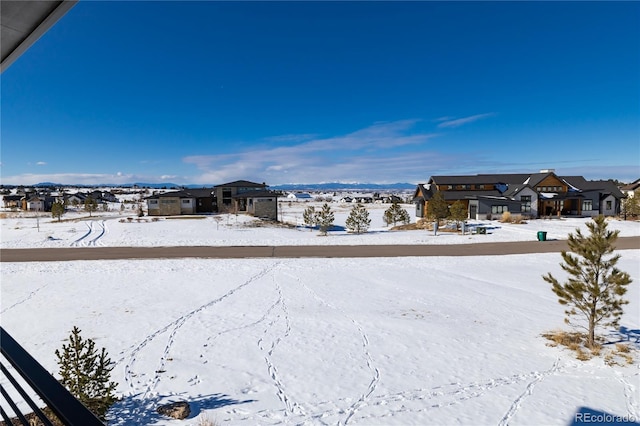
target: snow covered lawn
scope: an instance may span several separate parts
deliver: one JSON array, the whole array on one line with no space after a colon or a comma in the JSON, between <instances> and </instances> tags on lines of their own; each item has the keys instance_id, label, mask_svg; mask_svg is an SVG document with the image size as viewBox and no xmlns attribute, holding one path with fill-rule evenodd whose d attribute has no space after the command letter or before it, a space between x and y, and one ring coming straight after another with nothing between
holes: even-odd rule
<instances>
[{"instance_id":1,"label":"snow covered lawn","mask_svg":"<svg viewBox=\"0 0 640 426\"><path fill-rule=\"evenodd\" d=\"M248 425L292 424L431 425L453 424L476 425L565 425L573 423L576 413L585 408L640 420L640 372L637 351L634 364L607 366L600 357L581 363L570 350L548 347L543 332L563 327L563 309L541 276L548 271L562 278L559 253L505 256L342 259L195 259L1 263L1 324L51 372L57 372L54 350L60 347L74 325L107 349L116 365L113 373L122 400L109 411L111 425L196 425L205 415L219 424ZM104 235L94 240L96 245L294 244L338 244L449 243L535 239L536 231L547 230L550 238L564 238L586 219L538 221L525 225L506 225L493 222L489 235L430 235L425 231L388 232L376 224L376 232L355 237L340 231L326 238L304 229L246 227L216 222L210 216L204 219L122 223L115 217L104 220ZM87 245L92 241L78 238L89 230L88 221L55 223L40 218L40 233L30 218L2 219L2 248ZM623 251L619 266L633 277L621 330L607 330L610 340L626 340L640 351L640 249ZM194 411L186 421L163 419L154 412L159 403L187 399ZM621 229L623 236L640 235L638 223L611 221L611 227Z\"/></svg>"},{"instance_id":2,"label":"snow covered lawn","mask_svg":"<svg viewBox=\"0 0 640 426\"><path fill-rule=\"evenodd\" d=\"M390 207L386 204L367 204L370 213L371 225L368 233L357 235L348 233L345 229L346 219L352 206L348 204L332 204L331 208L335 213L335 229L326 237L319 236L319 232L305 227L302 221L302 212L309 203L283 203L281 210L281 220L290 227L258 226L264 223L245 215L178 216L170 218L145 216L140 219L133 214L121 214L117 211L97 212L91 218L84 212L71 212L64 215L61 223L42 213L38 219L33 212L23 213L6 213L7 217L0 220L0 248L93 246L175 246L300 245L311 245L416 244L454 244L501 241L536 241L537 231L547 231L547 239L566 239L568 234L578 228L585 232L587 219L541 219L531 220L524 224L504 224L497 221L470 221L470 227L481 225L488 228L487 235L463 235L451 232L440 232L436 236L431 230L393 231L383 223L383 211ZM613 219L609 221L609 229L620 229L623 236L640 236L640 222L622 221ZM405 209L412 213L412 205L404 205ZM318 209L321 204L313 203Z\"/></svg>"}]
</instances>

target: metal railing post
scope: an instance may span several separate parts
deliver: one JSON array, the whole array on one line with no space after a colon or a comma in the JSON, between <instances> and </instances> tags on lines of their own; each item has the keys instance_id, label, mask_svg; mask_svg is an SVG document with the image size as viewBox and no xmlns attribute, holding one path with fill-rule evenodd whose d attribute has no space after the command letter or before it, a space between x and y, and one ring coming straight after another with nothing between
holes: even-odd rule
<instances>
[{"instance_id":1,"label":"metal railing post","mask_svg":"<svg viewBox=\"0 0 640 426\"><path fill-rule=\"evenodd\" d=\"M65 388L47 371L0 326L0 349L1 353L58 418L67 426L105 426L102 422Z\"/></svg>"}]
</instances>

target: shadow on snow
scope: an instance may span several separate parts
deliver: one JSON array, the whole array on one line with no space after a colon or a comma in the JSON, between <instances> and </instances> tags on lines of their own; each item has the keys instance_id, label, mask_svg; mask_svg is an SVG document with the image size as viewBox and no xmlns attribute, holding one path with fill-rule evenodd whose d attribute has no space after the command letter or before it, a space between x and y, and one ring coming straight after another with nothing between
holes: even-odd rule
<instances>
[{"instance_id":1,"label":"shadow on snow","mask_svg":"<svg viewBox=\"0 0 640 426\"><path fill-rule=\"evenodd\" d=\"M155 423L162 420L172 420L168 417L158 414L156 410L159 406L173 402L184 401L188 402L192 413L186 419L193 419L197 417L205 410L210 410L228 406L255 402L255 400L239 400L231 398L227 395L221 394L212 394L195 397L187 397L181 398L177 395L157 396L149 400L142 400L133 396L124 397L112 406L108 414L108 425L135 426L144 426Z\"/></svg>"}]
</instances>

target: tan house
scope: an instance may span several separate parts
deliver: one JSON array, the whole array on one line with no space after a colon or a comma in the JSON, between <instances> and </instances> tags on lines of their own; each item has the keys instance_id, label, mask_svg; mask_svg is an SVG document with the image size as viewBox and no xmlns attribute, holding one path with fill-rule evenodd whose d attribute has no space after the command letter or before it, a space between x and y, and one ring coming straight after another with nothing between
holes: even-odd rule
<instances>
[{"instance_id":1,"label":"tan house","mask_svg":"<svg viewBox=\"0 0 640 426\"><path fill-rule=\"evenodd\" d=\"M188 189L157 194L145 198L147 205L147 211L150 216L164 216L209 213L242 213L277 221L277 198L280 194L267 189L267 185L246 181L235 181L229 183L216 186L212 188Z\"/></svg>"},{"instance_id":2,"label":"tan house","mask_svg":"<svg viewBox=\"0 0 640 426\"><path fill-rule=\"evenodd\" d=\"M195 196L186 191L174 191L165 193L153 195L149 197L146 197L148 215L153 216L167 216L191 214L196 213L196 201Z\"/></svg>"},{"instance_id":3,"label":"tan house","mask_svg":"<svg viewBox=\"0 0 640 426\"><path fill-rule=\"evenodd\" d=\"M214 205L217 212L238 213L246 213L258 217L273 220L277 220L278 214L278 208L277 199L280 193L269 190L265 183L257 183L244 180L239 180L220 185L214 186Z\"/></svg>"},{"instance_id":4,"label":"tan house","mask_svg":"<svg viewBox=\"0 0 640 426\"><path fill-rule=\"evenodd\" d=\"M439 191L449 205L457 201L463 202L467 208L469 218L478 220L487 219L497 219L506 211L532 218L555 216L595 216L599 215L612 216L620 213L620 202L624 195L612 181L587 181L581 176L557 176L553 170L542 170L538 173L528 174L489 174L450 176L432 176L427 183L418 185L414 193L413 201L416 205L416 218L426 217L429 201L434 194Z\"/></svg>"}]
</instances>

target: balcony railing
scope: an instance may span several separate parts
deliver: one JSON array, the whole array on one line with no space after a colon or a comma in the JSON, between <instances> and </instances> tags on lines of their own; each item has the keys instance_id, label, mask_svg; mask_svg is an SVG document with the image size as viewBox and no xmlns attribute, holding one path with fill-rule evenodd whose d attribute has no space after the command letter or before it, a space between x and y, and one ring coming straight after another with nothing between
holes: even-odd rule
<instances>
[{"instance_id":1,"label":"balcony railing","mask_svg":"<svg viewBox=\"0 0 640 426\"><path fill-rule=\"evenodd\" d=\"M72 426L104 426L102 422L68 391L0 326L0 352L4 358L0 362L1 375L5 377L10 384L10 388L0 384L0 414L6 425L21 424L28 426L32 424L20 410L19 405L26 403L34 414L46 426L57 424ZM59 421L55 423L47 416L31 396L35 392L41 400L55 415ZM7 360L10 366L4 365Z\"/></svg>"}]
</instances>

